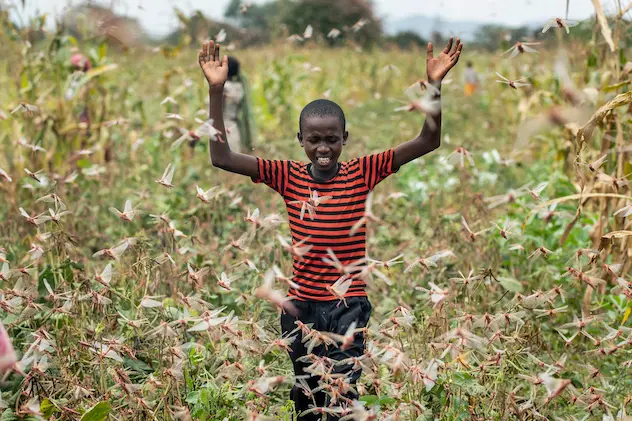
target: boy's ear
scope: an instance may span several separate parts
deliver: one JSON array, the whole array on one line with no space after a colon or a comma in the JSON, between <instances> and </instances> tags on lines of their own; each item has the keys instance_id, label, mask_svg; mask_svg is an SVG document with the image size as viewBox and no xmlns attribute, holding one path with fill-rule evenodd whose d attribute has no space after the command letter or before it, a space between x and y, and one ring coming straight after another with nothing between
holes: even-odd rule
<instances>
[{"instance_id":1,"label":"boy's ear","mask_svg":"<svg viewBox=\"0 0 632 421\"><path fill-rule=\"evenodd\" d=\"M346 142L348 138L348 131L344 131L343 136L343 145L346 145Z\"/></svg>"},{"instance_id":2,"label":"boy's ear","mask_svg":"<svg viewBox=\"0 0 632 421\"><path fill-rule=\"evenodd\" d=\"M301 146L303 146L303 139L302 134L301 132L297 132L297 138Z\"/></svg>"}]
</instances>

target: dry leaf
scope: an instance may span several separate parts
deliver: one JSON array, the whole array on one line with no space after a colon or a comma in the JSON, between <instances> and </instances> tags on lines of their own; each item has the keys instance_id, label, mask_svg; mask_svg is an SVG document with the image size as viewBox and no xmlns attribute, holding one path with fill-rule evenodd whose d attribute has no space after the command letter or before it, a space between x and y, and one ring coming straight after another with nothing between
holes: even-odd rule
<instances>
[{"instance_id":1,"label":"dry leaf","mask_svg":"<svg viewBox=\"0 0 632 421\"><path fill-rule=\"evenodd\" d=\"M612 33L602 7L600 0L592 0L597 16L601 28L601 32L609 46L612 52L616 51L615 50L615 46L612 37Z\"/></svg>"},{"instance_id":2,"label":"dry leaf","mask_svg":"<svg viewBox=\"0 0 632 421\"><path fill-rule=\"evenodd\" d=\"M632 92L628 92L618 95L610 101L605 104L596 111L584 126L579 129L576 138L578 155L584 144L589 141L592 136L593 131L597 124L605 118L608 112L620 106L628 104L632 102Z\"/></svg>"},{"instance_id":3,"label":"dry leaf","mask_svg":"<svg viewBox=\"0 0 632 421\"><path fill-rule=\"evenodd\" d=\"M599 247L600 250L604 249L608 244L611 244L613 238L614 239L624 238L627 237L632 236L632 231L626 230L621 230L619 231L614 231L606 234L601 237L601 239Z\"/></svg>"}]
</instances>

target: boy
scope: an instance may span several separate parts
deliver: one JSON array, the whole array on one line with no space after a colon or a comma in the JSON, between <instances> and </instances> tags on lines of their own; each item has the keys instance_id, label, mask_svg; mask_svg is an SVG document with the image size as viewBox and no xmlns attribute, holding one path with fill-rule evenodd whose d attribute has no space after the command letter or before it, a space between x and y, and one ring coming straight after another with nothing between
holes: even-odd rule
<instances>
[{"instance_id":1,"label":"boy","mask_svg":"<svg viewBox=\"0 0 632 421\"><path fill-rule=\"evenodd\" d=\"M294 255L293 280L300 288L289 290L297 310L296 317L283 313L280 319L284 336L297 331L297 327L303 327L291 345L290 355L296 376L306 377L310 389L322 388L312 395L295 384L290 394L298 413L307 412L300 420L320 419L319 411L311 407L328 407L331 401L348 406L359 396L353 387L362 372L350 364L329 366L331 373L343 373L349 382L337 380L333 387L323 382L306 370L315 359L307 356L306 343L302 343L302 334L310 329L344 335L353 322L358 331L367 325L372 308L367 298L363 279L355 276L344 296L344 306L332 286L343 274L335 267L326 262L331 262L327 249L331 249L341 264L347 266L366 257L366 226L351 230L364 215L366 196L377 184L405 164L440 147L441 113L432 116L434 124L426 122L419 136L387 151L339 163L338 159L348 138L343 110L336 104L327 100L316 100L306 106L301 113L297 138L310 163L284 160L268 160L231 151L227 143L211 139L210 148L212 165L228 171L249 176L256 183L263 182L282 195L286 204L293 244L301 242L310 248ZM228 73L228 57L220 58L220 46L212 42L204 44L199 54L199 63L209 84L210 114L215 129L225 134L222 110L223 92ZM434 57L432 44L428 43L427 62L427 78L437 89L436 96L440 96L441 81L458 60L463 46L458 38L454 47L452 39L438 56ZM364 337L361 331L354 334L351 342L339 347L319 345L311 352L316 356L338 361L352 357L360 357L364 352ZM316 191L319 197L330 196L327 200L314 198Z\"/></svg>"}]
</instances>

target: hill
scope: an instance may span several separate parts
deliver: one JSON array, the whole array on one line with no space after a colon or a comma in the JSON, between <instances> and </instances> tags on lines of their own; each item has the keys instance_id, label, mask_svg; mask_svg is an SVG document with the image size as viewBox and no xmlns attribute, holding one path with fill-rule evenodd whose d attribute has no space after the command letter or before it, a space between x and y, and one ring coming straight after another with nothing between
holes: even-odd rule
<instances>
[{"instance_id":1,"label":"hill","mask_svg":"<svg viewBox=\"0 0 632 421\"><path fill-rule=\"evenodd\" d=\"M429 39L433 31L437 31L445 35L452 35L460 37L465 41L474 41L476 30L487 23L486 22L470 21L451 21L438 18L419 15L415 15L403 18L386 18L384 28L388 34L393 34L404 31L411 31L415 32L425 39ZM542 24L539 22L532 22L525 25L530 28L536 28Z\"/></svg>"}]
</instances>

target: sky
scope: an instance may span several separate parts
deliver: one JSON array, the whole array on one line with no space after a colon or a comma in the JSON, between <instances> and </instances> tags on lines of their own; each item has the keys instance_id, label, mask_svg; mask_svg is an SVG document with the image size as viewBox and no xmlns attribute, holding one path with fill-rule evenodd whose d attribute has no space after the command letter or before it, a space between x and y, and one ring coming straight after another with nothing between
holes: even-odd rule
<instances>
[{"instance_id":1,"label":"sky","mask_svg":"<svg viewBox=\"0 0 632 421\"><path fill-rule=\"evenodd\" d=\"M473 21L502 23L513 26L540 21L544 22L551 17L564 17L566 8L566 0L372 0L379 16L393 18L423 15L430 17L439 17L444 20L459 21ZM113 4L116 12L138 18L147 33L153 36L163 36L177 27L177 20L172 11L174 5L187 12L199 9L212 18L221 19L229 0L94 0L93 2L108 5ZM26 8L20 6L21 0L0 0L0 3L19 5L11 15L24 17L33 16L37 10L54 15L61 12L66 5L82 3L78 0L25 0ZM581 20L590 17L594 12L592 0L570 0L569 19ZM614 0L601 0L606 11L614 10ZM254 0L256 4L265 0Z\"/></svg>"}]
</instances>

